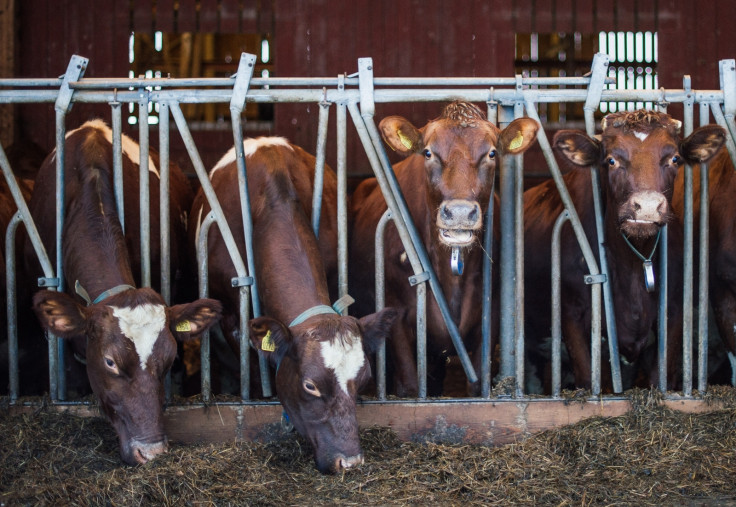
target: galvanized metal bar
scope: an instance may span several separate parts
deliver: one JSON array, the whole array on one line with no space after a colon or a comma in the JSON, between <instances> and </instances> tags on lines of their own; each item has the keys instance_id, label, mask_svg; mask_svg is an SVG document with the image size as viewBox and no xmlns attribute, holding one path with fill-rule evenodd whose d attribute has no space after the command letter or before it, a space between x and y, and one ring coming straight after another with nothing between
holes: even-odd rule
<instances>
[{"instance_id":1,"label":"galvanized metal bar","mask_svg":"<svg viewBox=\"0 0 736 507\"><path fill-rule=\"evenodd\" d=\"M732 136L736 136L736 123L735 119L736 111L736 60L732 59L719 60L719 66L720 86L723 93L723 103L724 115L727 122L729 131L731 132Z\"/></svg>"},{"instance_id":2,"label":"galvanized metal bar","mask_svg":"<svg viewBox=\"0 0 736 507\"><path fill-rule=\"evenodd\" d=\"M110 102L111 110L112 146L113 158L113 182L116 205L116 209L122 230L125 234L124 197L122 156L122 118L121 103L117 101Z\"/></svg>"},{"instance_id":3,"label":"galvanized metal bar","mask_svg":"<svg viewBox=\"0 0 736 507\"><path fill-rule=\"evenodd\" d=\"M517 254L515 258L516 285L515 292L515 301L516 305L515 312L515 363L516 385L516 397L522 397L524 393L525 379L525 342L524 309L524 228L523 207L524 177L523 154L513 156L516 160L516 171L514 183L514 203L515 250ZM514 103L514 118L521 118L524 113L524 100ZM517 91L521 94L523 89L521 75L517 75Z\"/></svg>"},{"instance_id":4,"label":"galvanized metal bar","mask_svg":"<svg viewBox=\"0 0 736 507\"><path fill-rule=\"evenodd\" d=\"M710 104L712 113L716 123L724 128L729 135L726 136L726 141L725 143L733 164L736 168L736 144L734 134L730 129L727 121L718 103L712 102Z\"/></svg>"},{"instance_id":5,"label":"galvanized metal bar","mask_svg":"<svg viewBox=\"0 0 736 507\"><path fill-rule=\"evenodd\" d=\"M707 164L700 164L700 217L699 228L700 232L699 253L699 282L698 305L699 372L698 388L701 393L706 391L707 385L708 334L709 336L708 322L709 300L708 294L709 288L709 169ZM709 104L700 104L700 126L707 125L709 121Z\"/></svg>"},{"instance_id":6,"label":"galvanized metal bar","mask_svg":"<svg viewBox=\"0 0 736 507\"><path fill-rule=\"evenodd\" d=\"M561 392L561 344L562 340L561 317L561 239L560 239L562 227L569 219L569 214L566 209L559 216L554 225L552 234L551 255L551 295L552 299L551 324L552 340L551 361L552 371L551 375L552 381L552 394L553 398L559 399Z\"/></svg>"},{"instance_id":7,"label":"galvanized metal bar","mask_svg":"<svg viewBox=\"0 0 736 507\"><path fill-rule=\"evenodd\" d=\"M337 159L337 195L338 273L338 296L342 297L348 294L348 219L347 196L347 112L346 104L338 104L336 113ZM339 79L338 84L339 90L345 87ZM342 314L348 314L346 309Z\"/></svg>"},{"instance_id":8,"label":"galvanized metal bar","mask_svg":"<svg viewBox=\"0 0 736 507\"><path fill-rule=\"evenodd\" d=\"M360 58L359 62L361 89L361 117L367 133L381 164L379 167L375 167L374 172L377 168L386 175L386 180L389 184L388 190L393 193L398 209L393 211L395 216L401 215L421 262L423 270L430 274L430 285L434 296L445 322L459 358L469 382L476 383L478 379L448 307L441 287L438 282L428 255L412 221L410 214L397 180L382 144L381 137L373 120L374 104L370 97L372 96L372 58Z\"/></svg>"},{"instance_id":9,"label":"galvanized metal bar","mask_svg":"<svg viewBox=\"0 0 736 507\"><path fill-rule=\"evenodd\" d=\"M379 313L385 306L385 251L384 247L385 233L386 226L393 218L391 210L387 209L383 214L377 225L374 242L375 248L375 311ZM386 400L386 345L384 340L379 345L376 352L376 372L377 396L379 400Z\"/></svg>"},{"instance_id":10,"label":"galvanized metal bar","mask_svg":"<svg viewBox=\"0 0 736 507\"><path fill-rule=\"evenodd\" d=\"M159 110L159 155L160 165L159 208L160 238L160 280L161 294L167 305L171 305L171 281L170 222L170 141L170 121L167 103L161 103Z\"/></svg>"},{"instance_id":11,"label":"galvanized metal bar","mask_svg":"<svg viewBox=\"0 0 736 507\"><path fill-rule=\"evenodd\" d=\"M427 399L427 357L426 324L426 298L427 287L425 280L416 285L417 297L417 310L416 314L417 336L417 366L418 388L418 398L422 400Z\"/></svg>"},{"instance_id":12,"label":"galvanized metal bar","mask_svg":"<svg viewBox=\"0 0 736 507\"><path fill-rule=\"evenodd\" d=\"M590 167L591 181L600 268L601 273L606 276L606 280L603 284L603 294L609 350L609 356L612 378L612 386L615 393L621 393L623 390L621 374L614 302L609 274L607 255L605 244L605 228L603 222L603 214L601 200L601 189L599 171L598 167ZM592 63L591 78L584 107L584 114L587 134L592 138L595 134L595 121L594 114L599 109L601 97L605 84L609 61L608 55L603 53L596 53Z\"/></svg>"},{"instance_id":13,"label":"galvanized metal bar","mask_svg":"<svg viewBox=\"0 0 736 507\"><path fill-rule=\"evenodd\" d=\"M253 249L253 229L250 200L248 186L246 164L243 147L243 138L241 118L254 69L256 58L254 54L242 53L235 79L230 107L236 159L238 170L238 181L245 241L246 257L249 275L254 281L251 291L251 304L253 308L253 316L258 317L262 315L259 296ZM259 365L263 393L266 398L272 396L268 363L261 351L258 351ZM241 314L241 331L245 332L246 336L241 336L241 344L245 339L245 346L248 347L247 338L248 329L242 323L245 317Z\"/></svg>"},{"instance_id":14,"label":"galvanized metal bar","mask_svg":"<svg viewBox=\"0 0 736 507\"><path fill-rule=\"evenodd\" d=\"M683 224L684 241L683 250L683 333L682 337L683 357L683 393L690 396L692 389L693 316L693 243L694 239L693 226L693 168L687 163L684 167ZM694 101L690 98L683 103L683 134L685 138L693 132L693 113ZM683 76L683 88L691 91L691 81L690 76ZM662 276L667 276L665 271Z\"/></svg>"},{"instance_id":15,"label":"galvanized metal bar","mask_svg":"<svg viewBox=\"0 0 736 507\"><path fill-rule=\"evenodd\" d=\"M66 111L57 109L55 113L56 123L56 199L55 207L56 213L56 271L58 279L57 291L64 292L64 280L62 242L63 228L65 209L65 169L64 165L65 155L65 125ZM65 343L62 338L57 338L51 333L47 333L49 349L50 396L52 401L66 400L66 387L64 361L64 353Z\"/></svg>"},{"instance_id":16,"label":"galvanized metal bar","mask_svg":"<svg viewBox=\"0 0 736 507\"><path fill-rule=\"evenodd\" d=\"M139 130L139 147L140 151L139 168L139 190L140 226L141 272L141 286L146 287L151 287L151 273L150 198L149 190L150 186L149 175L149 152L148 95L145 89L140 89L140 94L138 122Z\"/></svg>"},{"instance_id":17,"label":"galvanized metal bar","mask_svg":"<svg viewBox=\"0 0 736 507\"><path fill-rule=\"evenodd\" d=\"M5 243L6 291L7 315L7 327L8 347L9 397L12 404L18 399L20 390L19 375L19 360L17 314L16 269L16 253L15 242L17 227L23 221L21 212L16 212L9 222L6 230Z\"/></svg>"},{"instance_id":18,"label":"galvanized metal bar","mask_svg":"<svg viewBox=\"0 0 736 507\"><path fill-rule=\"evenodd\" d=\"M484 252L482 272L483 294L481 345L481 397L489 398L491 394L491 376L492 346L491 342L492 322L492 269L494 210L494 203L495 177L491 182L490 196L485 218L484 244L483 248Z\"/></svg>"},{"instance_id":19,"label":"galvanized metal bar","mask_svg":"<svg viewBox=\"0 0 736 507\"><path fill-rule=\"evenodd\" d=\"M514 219L516 202L514 195L517 161L515 157L504 157L501 162L499 175L500 219L500 315L500 375L501 379L515 376L515 348L516 314L516 286L515 282L516 256L515 227ZM511 122L512 116L508 111L508 106L504 106L499 109L500 116L499 127L504 128Z\"/></svg>"},{"instance_id":20,"label":"galvanized metal bar","mask_svg":"<svg viewBox=\"0 0 736 507\"><path fill-rule=\"evenodd\" d=\"M319 229L324 182L325 160L325 156L330 103L324 101L319 103L318 138L316 150L315 175L312 204L312 226L315 237L319 238Z\"/></svg>"},{"instance_id":21,"label":"galvanized metal bar","mask_svg":"<svg viewBox=\"0 0 736 507\"><path fill-rule=\"evenodd\" d=\"M209 297L208 283L208 235L210 227L216 222L216 215L211 212L201 221L199 235L197 238L197 259L198 271L199 293L199 298L205 298ZM201 379L201 394L204 403L209 403L211 396L211 361L210 338L210 332L208 331L201 335L200 347Z\"/></svg>"},{"instance_id":22,"label":"galvanized metal bar","mask_svg":"<svg viewBox=\"0 0 736 507\"><path fill-rule=\"evenodd\" d=\"M666 224L662 229L659 246L660 270L664 276L659 276L659 304L658 327L658 351L659 387L660 391L664 393L667 389L667 318L668 278L665 274L669 272L668 261L668 229ZM684 387L683 391L685 395Z\"/></svg>"}]
</instances>

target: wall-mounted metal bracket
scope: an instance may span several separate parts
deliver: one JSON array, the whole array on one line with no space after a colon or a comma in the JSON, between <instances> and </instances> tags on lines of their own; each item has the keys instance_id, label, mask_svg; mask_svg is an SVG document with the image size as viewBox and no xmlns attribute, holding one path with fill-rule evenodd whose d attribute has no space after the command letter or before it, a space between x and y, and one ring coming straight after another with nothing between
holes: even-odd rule
<instances>
[{"instance_id":1,"label":"wall-mounted metal bracket","mask_svg":"<svg viewBox=\"0 0 736 507\"><path fill-rule=\"evenodd\" d=\"M594 274L587 274L584 278L584 282L589 285L594 284L601 284L606 282L608 277L604 274L592 275Z\"/></svg>"},{"instance_id":2,"label":"wall-mounted metal bracket","mask_svg":"<svg viewBox=\"0 0 736 507\"><path fill-rule=\"evenodd\" d=\"M427 281L430 279L430 275L427 271L421 273L414 275L413 275L408 278L411 286L415 286L419 284Z\"/></svg>"},{"instance_id":3,"label":"wall-mounted metal bracket","mask_svg":"<svg viewBox=\"0 0 736 507\"><path fill-rule=\"evenodd\" d=\"M52 278L48 277L38 277L38 287L46 288L53 287L58 287L60 283L60 279L57 277Z\"/></svg>"},{"instance_id":4,"label":"wall-mounted metal bracket","mask_svg":"<svg viewBox=\"0 0 736 507\"><path fill-rule=\"evenodd\" d=\"M231 279L231 286L234 287L252 286L254 282L254 278L249 276L245 277L235 277Z\"/></svg>"}]
</instances>

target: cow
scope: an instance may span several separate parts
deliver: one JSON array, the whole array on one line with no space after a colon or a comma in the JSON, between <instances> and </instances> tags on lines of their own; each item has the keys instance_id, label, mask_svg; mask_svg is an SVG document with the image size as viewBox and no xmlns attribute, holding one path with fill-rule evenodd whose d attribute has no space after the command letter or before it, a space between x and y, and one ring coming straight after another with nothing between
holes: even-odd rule
<instances>
[{"instance_id":1,"label":"cow","mask_svg":"<svg viewBox=\"0 0 736 507\"><path fill-rule=\"evenodd\" d=\"M316 466L322 473L339 472L362 463L364 459L359 442L356 409L357 393L372 379L368 356L388 334L396 312L390 309L358 319L336 313L331 306L329 279L335 279L337 261L336 220L336 177L328 167L325 171L324 193L318 241L311 227L315 157L279 136L245 140L243 144L252 212L255 273L264 315L249 321L249 335L253 346L262 352L276 370L275 381L278 397L296 430L309 441L314 449ZM210 230L208 240L210 294L222 300L224 307L223 325L225 335L237 351L238 293L230 283L236 272L219 231ZM245 258L244 233L238 186L235 152L232 148L212 169L209 176L241 254ZM192 208L190 230L196 231L211 207L200 189Z\"/></svg>"},{"instance_id":2,"label":"cow","mask_svg":"<svg viewBox=\"0 0 736 507\"><path fill-rule=\"evenodd\" d=\"M727 150L723 149L708 163L709 211L709 299L712 307L716 326L732 365L732 370L736 371L736 226L733 219L734 201L732 200L736 194L736 171ZM694 251L695 277L698 273L699 251L700 194L701 180L699 167L693 167L693 215L695 246ZM682 221L684 217L684 174L677 174L673 199L673 210Z\"/></svg>"},{"instance_id":3,"label":"cow","mask_svg":"<svg viewBox=\"0 0 736 507\"><path fill-rule=\"evenodd\" d=\"M667 330L669 349L667 369L669 385L673 385L682 337L682 226L670 209L675 176L684 164L708 161L724 143L724 130L715 126L702 127L683 140L679 135L681 122L664 113L642 110L610 114L603 118L600 141L580 131L564 130L557 132L553 139L554 149L574 166L599 169L600 174L605 244L609 272L608 279L612 289L619 349L622 362L632 364L638 360L657 322L658 308L658 292L651 282L667 277L669 286ZM525 333L528 358L540 369L546 368L539 351L542 341L550 335L551 296L550 285L551 269L550 248L553 225L564 208L553 181L549 180L524 192ZM563 340L568 350L576 387L591 387L590 333L591 329L591 293L583 278L589 271L571 228L566 226L561 233L561 311ZM566 172L563 178L588 239L598 260L597 240L590 169ZM657 248L661 227L668 225L668 273L661 272ZM645 373L648 383L656 385L657 367ZM643 259L651 258L652 268L645 268Z\"/></svg>"},{"instance_id":4,"label":"cow","mask_svg":"<svg viewBox=\"0 0 736 507\"><path fill-rule=\"evenodd\" d=\"M33 295L33 308L43 328L54 335L65 339L78 358L85 362L88 381L103 411L117 432L122 460L128 464L144 464L168 449L163 422L164 378L176 356L178 342L196 338L218 320L222 307L216 300L202 299L190 303L168 306L161 295L152 288L138 288L141 258L139 216L139 146L126 136L122 137L126 232L122 230L116 204L113 183L112 131L102 120L93 120L68 133L65 140L65 192L63 198L65 211L61 244L66 292L43 290ZM55 231L55 177L56 155L55 150L47 157L39 171L29 209L51 260L56 256ZM174 164L170 164L172 274L179 270L179 244L186 240L182 219L191 202L191 191L183 174ZM149 163L152 238L158 238L159 158L152 150ZM152 241L152 265L158 266L158 241ZM28 257L35 258L29 249Z\"/></svg>"},{"instance_id":5,"label":"cow","mask_svg":"<svg viewBox=\"0 0 736 507\"><path fill-rule=\"evenodd\" d=\"M501 130L489 121L475 105L465 102L453 102L446 106L439 117L418 129L405 118L394 116L384 118L379 125L384 141L404 159L393 167L413 221L426 250L455 322L472 359L475 370L480 371L482 276L483 257L492 253L482 249L485 214L491 198L492 183L503 156L523 153L535 141L538 124L530 118L518 118ZM417 395L418 385L415 355L416 291L408 284L408 277L414 274L395 228L388 228L385 239L385 301L400 312L392 330L391 349L394 391L399 396ZM361 297L357 306L358 316L369 312L375 303L374 279L375 261L374 240L377 223L388 207L375 179L364 180L356 189L351 199L350 282L352 291ZM428 395L442 394L446 359L453 354L454 347L439 308L433 298L427 302L427 341ZM464 266L462 274L452 275L451 252L454 247L462 254ZM480 393L479 381L467 387L472 396ZM498 310L492 312L494 323L492 327L497 331Z\"/></svg>"}]
</instances>

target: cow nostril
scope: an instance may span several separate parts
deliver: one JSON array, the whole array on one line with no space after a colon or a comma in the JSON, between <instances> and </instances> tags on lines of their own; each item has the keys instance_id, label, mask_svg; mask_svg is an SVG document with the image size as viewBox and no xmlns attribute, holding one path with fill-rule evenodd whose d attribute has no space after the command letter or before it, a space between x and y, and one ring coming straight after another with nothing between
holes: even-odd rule
<instances>
[{"instance_id":1,"label":"cow nostril","mask_svg":"<svg viewBox=\"0 0 736 507\"><path fill-rule=\"evenodd\" d=\"M634 209L635 211L639 211L641 210L641 206L640 204L635 202L634 205Z\"/></svg>"},{"instance_id":2,"label":"cow nostril","mask_svg":"<svg viewBox=\"0 0 736 507\"><path fill-rule=\"evenodd\" d=\"M468 217L471 222L474 222L478 220L479 214L479 210L478 206L474 206L470 213Z\"/></svg>"},{"instance_id":3,"label":"cow nostril","mask_svg":"<svg viewBox=\"0 0 736 507\"><path fill-rule=\"evenodd\" d=\"M441 208L441 216L443 220L450 220L452 217L452 213L448 207L444 205Z\"/></svg>"}]
</instances>

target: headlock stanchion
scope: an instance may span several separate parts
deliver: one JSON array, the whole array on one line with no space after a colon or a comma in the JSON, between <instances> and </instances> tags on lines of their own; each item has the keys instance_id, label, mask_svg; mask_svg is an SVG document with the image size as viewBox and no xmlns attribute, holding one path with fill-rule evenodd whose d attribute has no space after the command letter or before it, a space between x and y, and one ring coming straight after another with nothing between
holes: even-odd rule
<instances>
[{"instance_id":1,"label":"headlock stanchion","mask_svg":"<svg viewBox=\"0 0 736 507\"><path fill-rule=\"evenodd\" d=\"M481 397L491 397L490 297L501 297L500 377L516 377L515 397L524 397L524 382L523 177L521 156L511 158L499 169L501 239L500 294L490 294L492 266L489 258L485 259L483 273L484 298L478 305L483 313L482 370L474 371L425 249L412 222L374 120L375 103L432 102L459 100L487 104L489 121L504 124L525 113L541 125L537 138L566 210L555 227L557 233L569 221L589 270L584 282L590 284L593 301L591 334L592 394L601 394L601 293L604 304L614 393L622 390L612 294L608 282L599 198L600 184L596 170L592 171L596 213L599 266L569 195L536 108L539 103L583 102L587 132L595 135L594 114L601 102L653 102L663 111L670 102L684 104L685 136L693 130L693 105L700 104L700 124L707 124L711 113L716 123L728 129L727 149L736 162L736 65L733 60L720 61L721 90L692 90L687 76L681 90L606 90L608 59L603 53L595 56L590 77L554 78L374 78L372 58L358 59L358 74L333 78L252 78L255 56L243 53L237 73L232 78L172 79L82 79L88 59L74 55L63 79L0 80L0 103L54 103L56 114L56 263L49 260L1 146L0 165L19 210L8 230L7 245L13 245L16 228L22 220L45 273L39 286L64 289L62 258L64 142L66 113L74 102L107 103L111 106L115 194L122 227L140 226L146 239L149 234L148 187L148 105L155 103L161 107L159 130L161 189L161 295L170 304L168 208L169 112L173 117L212 210L207 217L198 240L200 294L207 295L206 240L208 227L216 222L238 275L232 282L240 293L241 399L250 400L247 324L251 307L255 317L261 314L253 259L252 230L243 145L242 112L246 103L311 103L320 107L312 226L319 235L321 190L330 106L335 103L337 122L338 236L338 279L340 296L347 294L346 130L348 112L389 208L379 224L376 240L376 309L384 306L382 237L389 220L393 221L414 274L407 282L418 286L417 332L419 396L426 397L426 287L429 283L469 382L481 381ZM230 103L245 235L245 260L241 257L181 109L181 104ZM122 189L122 104L139 104L141 224L125 224ZM707 389L708 211L708 168L701 163L699 242L698 391ZM688 307L683 316L683 394L692 394L691 350L693 321L692 314L693 238L692 169L685 169L685 247L683 304ZM14 402L18 397L17 342L14 277L8 276L8 326L11 363L10 398ZM50 336L49 347L50 394L53 402L66 399L61 342ZM666 390L666 304L668 293L667 276L659 276L659 337L660 389ZM559 278L553 299L553 396L559 397L561 388L561 335L559 319ZM211 397L208 337L202 341L202 394L206 402ZM385 349L381 349L377 365L378 399L386 398ZM489 255L492 250L493 201L486 217L484 247ZM150 285L150 244L142 240L144 285ZM667 228L660 241L661 262L667 264ZM263 392L269 397L268 369L261 363ZM9 252L8 274L15 270L15 257Z\"/></svg>"}]
</instances>

